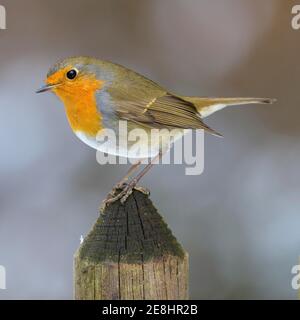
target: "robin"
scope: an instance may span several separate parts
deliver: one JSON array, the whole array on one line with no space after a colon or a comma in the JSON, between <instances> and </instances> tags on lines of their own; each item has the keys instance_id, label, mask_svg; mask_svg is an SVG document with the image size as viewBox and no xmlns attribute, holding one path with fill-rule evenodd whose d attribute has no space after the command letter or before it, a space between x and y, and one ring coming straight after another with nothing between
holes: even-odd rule
<instances>
[{"instance_id":1,"label":"robin","mask_svg":"<svg viewBox=\"0 0 300 320\"><path fill-rule=\"evenodd\" d=\"M124 133L119 128L119 121L126 121L128 131L138 128L143 130L149 135L152 129L166 129L171 130L176 129L177 134L175 138L162 148L161 143L145 149L144 153L136 156L137 162L132 166L119 184L115 187L106 200L106 204L111 203L119 199L124 203L140 180L171 146L174 141L182 136L186 129L202 129L211 134L221 137L219 133L209 127L203 122L204 118L228 106L258 103L265 104L271 103L275 100L264 98L219 98L182 96L172 93L154 82L139 74L120 65L109 62L88 57L72 57L58 62L49 70L46 80L46 85L39 89L37 93L48 91L54 92L64 104L68 120L73 131L77 137L92 148L99 149L96 137L107 129L113 130L120 139ZM128 152L128 147L119 146L106 146L105 152L121 156L129 157ZM128 180L139 167L143 158L151 158L150 163L127 184Z\"/></svg>"}]
</instances>

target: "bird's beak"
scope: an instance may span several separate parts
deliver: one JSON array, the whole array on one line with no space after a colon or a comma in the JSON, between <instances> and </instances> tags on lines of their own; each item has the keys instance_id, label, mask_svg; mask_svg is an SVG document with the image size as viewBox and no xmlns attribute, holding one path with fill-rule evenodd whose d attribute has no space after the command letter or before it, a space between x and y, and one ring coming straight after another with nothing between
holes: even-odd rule
<instances>
[{"instance_id":1,"label":"bird's beak","mask_svg":"<svg viewBox=\"0 0 300 320\"><path fill-rule=\"evenodd\" d=\"M36 91L36 93L41 93L52 90L52 89L57 87L61 84L47 84L43 86Z\"/></svg>"}]
</instances>

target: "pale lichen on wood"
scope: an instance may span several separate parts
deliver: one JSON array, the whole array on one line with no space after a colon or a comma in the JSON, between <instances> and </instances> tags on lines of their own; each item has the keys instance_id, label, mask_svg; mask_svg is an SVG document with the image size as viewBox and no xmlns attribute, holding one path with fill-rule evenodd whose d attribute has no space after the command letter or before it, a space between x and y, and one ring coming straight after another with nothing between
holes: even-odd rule
<instances>
[{"instance_id":1,"label":"pale lichen on wood","mask_svg":"<svg viewBox=\"0 0 300 320\"><path fill-rule=\"evenodd\" d=\"M90 232L75 255L74 265L75 271L75 299L188 299L188 256L176 239L153 205L148 196L138 191L134 191L123 206L120 202L113 203L103 211Z\"/></svg>"}]
</instances>

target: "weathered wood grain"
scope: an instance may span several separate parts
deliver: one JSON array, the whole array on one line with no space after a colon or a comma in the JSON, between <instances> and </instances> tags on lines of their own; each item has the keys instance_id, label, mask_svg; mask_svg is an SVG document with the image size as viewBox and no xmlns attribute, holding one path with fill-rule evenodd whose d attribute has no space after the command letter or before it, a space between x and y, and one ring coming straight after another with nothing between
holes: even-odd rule
<instances>
[{"instance_id":1,"label":"weathered wood grain","mask_svg":"<svg viewBox=\"0 0 300 320\"><path fill-rule=\"evenodd\" d=\"M76 253L74 259L74 293L75 299L90 299L94 300L127 299L134 300L147 299L188 299L188 255L183 249L151 202L147 195L135 190L124 205L119 202L113 203L103 211L90 232Z\"/></svg>"}]
</instances>

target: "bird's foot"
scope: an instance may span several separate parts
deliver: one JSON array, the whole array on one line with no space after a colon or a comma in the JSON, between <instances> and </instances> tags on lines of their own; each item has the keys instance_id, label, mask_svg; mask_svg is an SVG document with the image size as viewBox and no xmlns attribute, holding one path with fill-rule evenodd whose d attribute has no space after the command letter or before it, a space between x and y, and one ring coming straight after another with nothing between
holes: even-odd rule
<instances>
[{"instance_id":1,"label":"bird's foot","mask_svg":"<svg viewBox=\"0 0 300 320\"><path fill-rule=\"evenodd\" d=\"M122 185L118 187L117 186L109 193L108 198L103 201L103 203L104 208L108 205L117 201L120 200L120 201L123 205L131 194L132 194L133 190L137 190L147 195L151 192L147 189L140 187L136 186L136 185L138 181L134 179L127 184L122 184ZM116 195L115 195L117 190L123 190Z\"/></svg>"},{"instance_id":2,"label":"bird's foot","mask_svg":"<svg viewBox=\"0 0 300 320\"><path fill-rule=\"evenodd\" d=\"M127 184L127 183L122 181L120 182L114 186L112 190L109 193L108 197L112 197L111 198L115 196L119 190L124 190L126 188Z\"/></svg>"},{"instance_id":3,"label":"bird's foot","mask_svg":"<svg viewBox=\"0 0 300 320\"><path fill-rule=\"evenodd\" d=\"M123 193L120 198L119 197L121 203L123 204L127 201L128 197L132 194L133 190L136 190L141 192L147 195L150 195L150 191L147 189L136 185L138 181L135 179L133 179L126 187L121 193Z\"/></svg>"}]
</instances>

